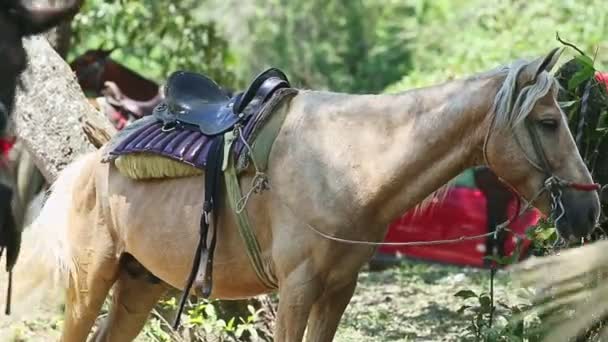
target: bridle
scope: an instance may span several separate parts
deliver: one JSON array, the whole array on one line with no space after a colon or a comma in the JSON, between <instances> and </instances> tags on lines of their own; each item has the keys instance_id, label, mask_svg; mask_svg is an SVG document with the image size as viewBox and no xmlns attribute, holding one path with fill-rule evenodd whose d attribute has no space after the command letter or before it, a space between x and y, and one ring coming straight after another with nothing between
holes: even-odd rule
<instances>
[{"instance_id":1,"label":"bridle","mask_svg":"<svg viewBox=\"0 0 608 342\"><path fill-rule=\"evenodd\" d=\"M598 191L601 185L597 183L581 183L565 180L555 174L549 162L534 122L528 116L523 123L529 136L536 158L539 162L536 161L528 155L516 133L513 131L513 135L524 156L530 165L540 172L544 174L545 178L542 185L534 196L530 199L529 203L533 202L545 192L549 193L551 201L551 215L556 225L565 214L565 209L562 200L563 189L570 188L580 191ZM496 115L493 115L492 121L485 138L483 146L483 155L487 166L491 168L491 165L487 156L487 147L490 137L495 125ZM516 193L516 189L511 189Z\"/></svg>"}]
</instances>

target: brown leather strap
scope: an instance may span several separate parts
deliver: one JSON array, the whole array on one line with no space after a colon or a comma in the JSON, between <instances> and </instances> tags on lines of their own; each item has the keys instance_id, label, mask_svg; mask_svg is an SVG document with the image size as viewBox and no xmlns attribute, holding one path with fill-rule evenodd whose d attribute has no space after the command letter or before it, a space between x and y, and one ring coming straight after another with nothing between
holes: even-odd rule
<instances>
[{"instance_id":1,"label":"brown leather strap","mask_svg":"<svg viewBox=\"0 0 608 342\"><path fill-rule=\"evenodd\" d=\"M221 201L221 177L223 158L224 136L219 134L213 141L210 147L209 157L205 174L205 190L203 207L203 211L200 221L200 231L199 242L195 254L192 266L178 309L172 329L177 329L179 326L181 315L184 309L186 300L190 294L194 282L198 279L202 279L202 297L208 298L212 289L212 274L213 256L216 243L217 227L215 214L220 207ZM210 244L207 246L210 224L213 224L213 230Z\"/></svg>"}]
</instances>

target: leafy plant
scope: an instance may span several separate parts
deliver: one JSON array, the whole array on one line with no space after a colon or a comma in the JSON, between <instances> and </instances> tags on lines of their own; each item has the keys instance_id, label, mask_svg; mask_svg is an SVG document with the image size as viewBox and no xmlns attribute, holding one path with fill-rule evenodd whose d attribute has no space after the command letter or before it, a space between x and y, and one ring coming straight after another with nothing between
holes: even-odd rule
<instances>
[{"instance_id":1,"label":"leafy plant","mask_svg":"<svg viewBox=\"0 0 608 342\"><path fill-rule=\"evenodd\" d=\"M237 316L226 319L221 319L218 301L201 300L196 303L189 303L183 318L183 322L179 331L174 332L164 317L155 310L153 317L148 322L144 330L145 335L156 341L174 341L183 342L193 339L200 341L265 341L271 339L271 334L267 331L264 314L265 308L256 309L253 305L248 306L245 316ZM160 303L160 308L171 310L176 309L176 301L174 297Z\"/></svg>"},{"instance_id":2,"label":"leafy plant","mask_svg":"<svg viewBox=\"0 0 608 342\"><path fill-rule=\"evenodd\" d=\"M70 60L92 48L117 49L112 53L112 57L147 77L159 81L164 81L170 72L181 69L202 72L223 84L230 85L234 84L234 75L229 71L233 60L229 52L227 41L219 35L213 23L205 23L197 19L193 10L199 3L193 0L176 1L158 0L87 0L82 9L73 22L74 37L73 46L69 55Z\"/></svg>"}]
</instances>

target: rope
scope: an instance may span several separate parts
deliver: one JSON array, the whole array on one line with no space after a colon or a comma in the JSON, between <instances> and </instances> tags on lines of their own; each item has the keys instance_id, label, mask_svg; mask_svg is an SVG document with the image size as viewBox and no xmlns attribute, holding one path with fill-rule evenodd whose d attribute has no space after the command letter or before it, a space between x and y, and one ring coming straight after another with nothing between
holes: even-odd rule
<instances>
[{"instance_id":1,"label":"rope","mask_svg":"<svg viewBox=\"0 0 608 342\"><path fill-rule=\"evenodd\" d=\"M467 236L461 236L457 238L450 239L423 241L399 242L374 242L362 240L356 240L341 238L323 232L311 225L307 223L304 224L311 230L320 236L327 239L338 242L356 245L379 246L425 246L447 244L478 239L486 237L493 236L496 240L497 234L501 231L508 231L520 238L525 238L525 235L520 234L509 229L508 225L523 215L524 212L531 208L533 204L543 192L548 189L545 187L541 187L524 208L520 206L519 212L513 217L508 219L496 226L496 229L492 232L477 235ZM294 217L298 218L293 209L286 204L284 204L292 213ZM282 203L286 203L280 197L275 195Z\"/></svg>"},{"instance_id":2,"label":"rope","mask_svg":"<svg viewBox=\"0 0 608 342\"><path fill-rule=\"evenodd\" d=\"M236 206L236 210L237 214L242 213L246 206L251 196L255 193L259 193L270 188L269 180L266 174L260 170L254 156L252 147L249 144L244 137L242 130L242 128L239 124L236 128L236 133L238 137L243 143L246 148L255 169L255 175L251 182L250 188L245 195L241 197L238 201Z\"/></svg>"}]
</instances>

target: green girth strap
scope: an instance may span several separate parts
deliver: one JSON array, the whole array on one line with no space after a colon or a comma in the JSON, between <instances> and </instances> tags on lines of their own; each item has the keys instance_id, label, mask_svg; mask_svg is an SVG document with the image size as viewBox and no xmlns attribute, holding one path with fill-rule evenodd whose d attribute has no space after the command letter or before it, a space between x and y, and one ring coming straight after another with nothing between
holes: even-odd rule
<instances>
[{"instance_id":1,"label":"green girth strap","mask_svg":"<svg viewBox=\"0 0 608 342\"><path fill-rule=\"evenodd\" d=\"M234 164L232 153L229 153L230 157L224 172L228 200L232 211L236 216L239 232L246 246L247 252L251 263L257 276L264 285L269 288L277 288L276 280L271 277L265 269L261 254L261 250L251 223L248 217L247 209L243 208L239 213L237 210L237 204L243 195L242 195Z\"/></svg>"},{"instance_id":2,"label":"green girth strap","mask_svg":"<svg viewBox=\"0 0 608 342\"><path fill-rule=\"evenodd\" d=\"M229 205L236 216L239 232L246 246L248 256L256 274L262 283L269 288L273 289L278 287L276 278L264 266L264 262L261 253L260 246L255 234L255 230L248 216L246 205L248 198L244 198L243 194L241 190L234 158L234 154L231 148L236 139L241 139L237 136L238 132L230 131L225 134L224 157L225 155L223 167ZM270 151L286 117L288 110L288 106L279 106L272 108L274 109L270 116L257 133L251 146L251 151L247 151L248 157L254 160L259 172L264 173L267 168Z\"/></svg>"}]
</instances>

